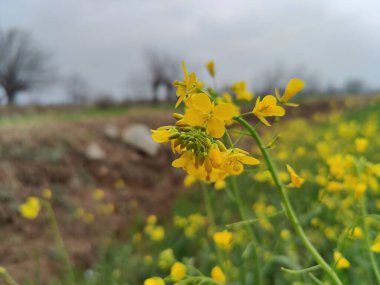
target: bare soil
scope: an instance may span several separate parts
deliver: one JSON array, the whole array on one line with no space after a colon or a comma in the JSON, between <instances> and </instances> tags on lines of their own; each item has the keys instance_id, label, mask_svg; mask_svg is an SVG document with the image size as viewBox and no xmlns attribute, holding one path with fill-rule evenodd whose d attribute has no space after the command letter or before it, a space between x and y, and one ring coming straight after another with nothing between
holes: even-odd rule
<instances>
[{"instance_id":1,"label":"bare soil","mask_svg":"<svg viewBox=\"0 0 380 285\"><path fill-rule=\"evenodd\" d=\"M63 238L76 265L85 268L94 262L99 247L106 244L109 240L115 238L127 240L130 235L129 225L138 218L153 213L161 216L168 212L182 184L183 176L170 166L172 157L168 148L162 147L156 157L150 157L127 146L120 139L109 139L104 134L105 127L110 124L118 126L120 130L136 122L145 124L153 128L173 122L169 113L132 113L128 115L109 118L95 118L77 121L61 122L40 122L36 124L11 125L0 127L0 265L8 269L13 276L19 280L32 277L44 283L53 274L57 273L59 264L53 235L46 216L43 212L36 220L25 220L19 215L18 208L29 195L40 196L43 189L48 188L53 192L52 204L56 212ZM91 161L85 156L85 151L90 142L95 142L107 153L107 158L99 161ZM94 222L88 222L76 216L79 207L94 215ZM101 201L94 201L93 194L96 188L105 191L105 198ZM115 212L107 215L99 210L101 205L112 204Z\"/></svg>"}]
</instances>

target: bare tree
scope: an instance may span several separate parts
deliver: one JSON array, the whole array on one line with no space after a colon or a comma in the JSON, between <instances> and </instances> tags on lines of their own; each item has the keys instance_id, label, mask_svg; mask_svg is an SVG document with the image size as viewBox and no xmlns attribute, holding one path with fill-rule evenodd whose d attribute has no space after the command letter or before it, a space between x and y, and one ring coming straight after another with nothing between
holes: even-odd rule
<instances>
[{"instance_id":1,"label":"bare tree","mask_svg":"<svg viewBox=\"0 0 380 285\"><path fill-rule=\"evenodd\" d=\"M67 92L72 100L74 104L81 105L82 105L88 102L89 96L91 92L88 84L85 78L78 74L73 74L66 79L65 85Z\"/></svg>"},{"instance_id":2,"label":"bare tree","mask_svg":"<svg viewBox=\"0 0 380 285\"><path fill-rule=\"evenodd\" d=\"M366 89L364 81L360 79L355 78L347 80L344 86L344 91L349 94L359 94L365 92Z\"/></svg>"},{"instance_id":3,"label":"bare tree","mask_svg":"<svg viewBox=\"0 0 380 285\"><path fill-rule=\"evenodd\" d=\"M48 66L49 57L46 53L35 47L28 33L17 29L13 29L6 32L0 30L0 85L4 90L9 104L14 104L16 96L19 92L29 90L50 80L51 78L51 70Z\"/></svg>"},{"instance_id":4,"label":"bare tree","mask_svg":"<svg viewBox=\"0 0 380 285\"><path fill-rule=\"evenodd\" d=\"M178 61L174 58L168 55L163 55L153 51L146 51L146 58L150 75L150 84L152 89L153 95L153 101L158 103L159 97L159 90L161 86L166 87L166 100L168 101L173 98L175 98L174 95L173 81L178 77L179 72L179 68Z\"/></svg>"}]
</instances>

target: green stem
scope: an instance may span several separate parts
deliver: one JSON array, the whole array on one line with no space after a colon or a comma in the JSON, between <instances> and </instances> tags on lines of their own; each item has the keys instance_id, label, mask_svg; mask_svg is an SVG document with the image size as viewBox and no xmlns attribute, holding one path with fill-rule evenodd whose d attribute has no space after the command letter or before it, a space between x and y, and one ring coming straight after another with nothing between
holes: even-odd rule
<instances>
[{"instance_id":1,"label":"green stem","mask_svg":"<svg viewBox=\"0 0 380 285\"><path fill-rule=\"evenodd\" d=\"M207 189L206 185L203 183L201 183L202 187L202 191L204 196L205 203L207 216L208 216L210 225L211 225L214 229L216 225L215 218L212 208L212 201L209 189Z\"/></svg>"},{"instance_id":2,"label":"green stem","mask_svg":"<svg viewBox=\"0 0 380 285\"><path fill-rule=\"evenodd\" d=\"M207 185L203 183L201 183L203 193L205 202L207 216L209 220L209 224L214 232L216 229L216 223L215 216L213 211L212 198L210 189L208 189ZM222 261L223 261L223 257L222 253L218 247L216 247L216 250L217 260L220 265L225 273L227 273L226 269Z\"/></svg>"},{"instance_id":3,"label":"green stem","mask_svg":"<svg viewBox=\"0 0 380 285\"><path fill-rule=\"evenodd\" d=\"M44 207L46 211L55 240L58 251L62 259L65 264L68 276L69 285L74 285L75 283L75 279L70 258L66 249L60 232L55 213L49 201L43 201L42 204Z\"/></svg>"},{"instance_id":4,"label":"green stem","mask_svg":"<svg viewBox=\"0 0 380 285\"><path fill-rule=\"evenodd\" d=\"M342 281L339 278L336 273L333 269L323 258L310 241L306 235L291 204L285 189L280 180L276 166L272 160L268 150L263 143L261 138L257 132L247 121L240 117L233 118L238 122L245 128L248 130L260 149L263 156L268 166L269 171L270 171L275 184L280 193L281 199L287 215L296 233L297 233L305 247L308 251L313 257L316 262L317 262L330 278L333 283L337 285L343 285Z\"/></svg>"},{"instance_id":5,"label":"green stem","mask_svg":"<svg viewBox=\"0 0 380 285\"><path fill-rule=\"evenodd\" d=\"M281 267L281 271L282 270L288 273L293 274L301 274L316 270L320 268L320 265L317 265L307 268L296 270L290 269L283 267Z\"/></svg>"},{"instance_id":6,"label":"green stem","mask_svg":"<svg viewBox=\"0 0 380 285\"><path fill-rule=\"evenodd\" d=\"M262 284L261 274L260 267L261 262L257 251L257 239L253 230L251 226L245 223L245 227L250 237L254 244L253 249L253 256L255 264L255 269L254 267L255 275L255 284L259 285ZM242 221L243 220L248 220L248 217L244 206L242 202L241 197L236 184L236 177L232 176L231 179L231 187L234 194L236 204L237 204Z\"/></svg>"},{"instance_id":7,"label":"green stem","mask_svg":"<svg viewBox=\"0 0 380 285\"><path fill-rule=\"evenodd\" d=\"M377 283L380 284L380 272L377 264L375 258L374 254L371 250L371 242L370 240L368 223L365 218L364 220L363 218L363 228L365 240L371 263L374 272L376 277ZM366 197L365 195L361 198L361 201L362 215L367 217L368 213L366 202Z\"/></svg>"}]
</instances>

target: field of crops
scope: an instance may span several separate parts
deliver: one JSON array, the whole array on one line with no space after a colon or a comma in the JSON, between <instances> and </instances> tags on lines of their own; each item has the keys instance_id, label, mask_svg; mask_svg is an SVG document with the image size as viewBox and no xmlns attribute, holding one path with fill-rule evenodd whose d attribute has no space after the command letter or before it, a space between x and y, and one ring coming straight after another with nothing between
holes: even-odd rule
<instances>
[{"instance_id":1,"label":"field of crops","mask_svg":"<svg viewBox=\"0 0 380 285\"><path fill-rule=\"evenodd\" d=\"M75 169L85 181L91 180L82 192L75 192L73 184L63 187L47 178L16 197L0 214L0 221L5 225L0 260L0 284L63 284L103 285L130 284L158 285L171 284L253 284L257 285L346 284L379 284L380 222L378 212L380 208L380 126L380 100L377 96L367 97L355 96L325 101L305 102L301 101L304 82L293 78L280 90L259 98L247 90L244 81L233 85L230 94L218 94L185 69L183 80L174 83L181 106L174 110L173 118L169 117L167 110L157 110L145 116L130 109L132 121L145 121L152 129L153 140L163 145L157 157L121 152L122 147L116 144L108 148L108 153L117 152L114 163L84 162L64 159L68 146L83 140L80 136L72 140L66 139L57 151L56 138L68 129L64 124L51 141L41 136L42 148L36 161L44 161L44 147L54 147L55 158L49 157L52 165ZM17 137L7 130L13 123L5 122L2 155L11 159L17 158ZM17 238L27 244L29 237L33 246L23 248L24 253L12 259L13 251L8 247L19 245ZM93 256L81 262L81 251L90 239ZM87 166L95 172L104 170L99 179L91 179L83 172ZM95 137L82 121L82 132ZM128 183L130 176L139 177L139 184ZM18 265L21 260L29 260L22 271ZM134 190L145 188L144 199ZM82 243L75 244L75 234L81 237ZM109 120L126 114L118 111ZM123 167L128 167L128 175L123 176ZM132 161L130 165L124 166L122 160ZM45 238L40 242L35 242L40 234ZM207 68L213 77L212 63ZM4 146L12 142L12 149ZM2 204L8 198L2 195ZM49 275L43 272L49 267ZM24 126L22 119L17 125ZM151 111L144 109L144 115Z\"/></svg>"}]
</instances>

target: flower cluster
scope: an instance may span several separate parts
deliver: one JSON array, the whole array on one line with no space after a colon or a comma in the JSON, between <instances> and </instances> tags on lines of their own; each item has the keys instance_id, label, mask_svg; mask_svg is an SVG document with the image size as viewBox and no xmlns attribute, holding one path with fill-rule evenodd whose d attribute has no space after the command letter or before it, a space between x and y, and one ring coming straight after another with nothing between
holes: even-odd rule
<instances>
[{"instance_id":1,"label":"flower cluster","mask_svg":"<svg viewBox=\"0 0 380 285\"><path fill-rule=\"evenodd\" d=\"M183 63L184 76L184 80L174 82L177 92L178 100L176 106L183 102L185 105L185 110L184 114L172 114L177 120L176 126L165 126L152 131L152 138L159 143L165 143L170 142L173 153L181 155L180 157L173 161L172 165L177 168L181 168L187 172L188 176L184 182L189 185L198 180L206 182L215 183L216 187L223 188L225 178L231 175L238 175L242 173L244 169L244 165L256 165L260 162L255 158L251 157L247 151L232 146L228 149L223 142L222 139L226 132L226 124L229 124L233 117L239 114L239 110L231 101L221 100L213 97L206 91L202 90L203 84L198 80L194 72L189 75Z\"/></svg>"}]
</instances>

